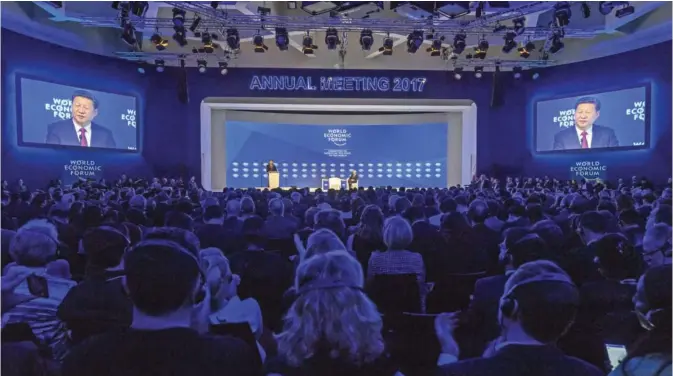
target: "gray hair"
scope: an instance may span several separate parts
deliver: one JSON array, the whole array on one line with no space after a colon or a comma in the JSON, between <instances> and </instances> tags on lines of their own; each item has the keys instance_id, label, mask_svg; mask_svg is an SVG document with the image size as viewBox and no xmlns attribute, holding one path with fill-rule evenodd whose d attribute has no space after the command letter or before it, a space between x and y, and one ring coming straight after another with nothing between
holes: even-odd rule
<instances>
[{"instance_id":1,"label":"gray hair","mask_svg":"<svg viewBox=\"0 0 673 376\"><path fill-rule=\"evenodd\" d=\"M270 200L268 205L270 213L277 216L283 216L284 214L284 205L282 199L276 198Z\"/></svg>"},{"instance_id":2,"label":"gray hair","mask_svg":"<svg viewBox=\"0 0 673 376\"><path fill-rule=\"evenodd\" d=\"M389 217L385 222L383 233L383 240L388 249L399 250L405 250L413 240L413 232L411 226L407 220L399 216Z\"/></svg>"},{"instance_id":3,"label":"gray hair","mask_svg":"<svg viewBox=\"0 0 673 376\"><path fill-rule=\"evenodd\" d=\"M56 254L57 248L59 243L58 238L58 233L56 227L45 219L30 220L18 230L11 242L9 251L10 255L17 264L30 267L44 267Z\"/></svg>"}]
</instances>

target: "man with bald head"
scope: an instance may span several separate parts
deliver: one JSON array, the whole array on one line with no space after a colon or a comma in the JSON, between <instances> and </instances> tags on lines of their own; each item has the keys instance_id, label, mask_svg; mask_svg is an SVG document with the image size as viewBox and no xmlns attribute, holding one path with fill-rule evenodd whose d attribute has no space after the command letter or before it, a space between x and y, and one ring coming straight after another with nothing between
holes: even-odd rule
<instances>
[{"instance_id":1,"label":"man with bald head","mask_svg":"<svg viewBox=\"0 0 673 376\"><path fill-rule=\"evenodd\" d=\"M285 206L282 198L274 198L269 201L268 207L269 209L269 214L264 224L263 233L268 239L287 239L292 238L292 236L297 230L297 223L293 220L284 216L285 210Z\"/></svg>"},{"instance_id":2,"label":"man with bald head","mask_svg":"<svg viewBox=\"0 0 673 376\"><path fill-rule=\"evenodd\" d=\"M498 261L500 234L489 227L485 223L486 219L490 217L490 211L487 202L478 199L471 202L468 209L467 215L473 227L475 246L476 246L486 251L488 258L488 267L490 272L497 272L498 266Z\"/></svg>"}]
</instances>

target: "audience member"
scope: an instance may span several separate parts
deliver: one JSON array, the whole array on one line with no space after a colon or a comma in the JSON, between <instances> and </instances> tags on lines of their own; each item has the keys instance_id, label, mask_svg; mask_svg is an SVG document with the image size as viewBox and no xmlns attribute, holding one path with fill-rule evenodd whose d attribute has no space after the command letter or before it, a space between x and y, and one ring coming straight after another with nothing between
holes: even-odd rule
<instances>
[{"instance_id":1,"label":"audience member","mask_svg":"<svg viewBox=\"0 0 673 376\"><path fill-rule=\"evenodd\" d=\"M413 234L411 226L406 220L398 216L388 218L385 222L383 232L383 241L387 248L385 251L375 251L371 254L368 265L367 277L372 278L376 275L384 274L388 275L405 274L416 274L420 282L425 280L425 266L421 255L407 250L413 239Z\"/></svg>"}]
</instances>

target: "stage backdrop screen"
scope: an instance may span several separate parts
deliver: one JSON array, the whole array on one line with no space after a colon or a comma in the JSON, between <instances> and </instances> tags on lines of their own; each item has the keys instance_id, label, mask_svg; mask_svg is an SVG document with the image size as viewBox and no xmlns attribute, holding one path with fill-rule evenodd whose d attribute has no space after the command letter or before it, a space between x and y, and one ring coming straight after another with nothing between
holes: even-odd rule
<instances>
[{"instance_id":1,"label":"stage backdrop screen","mask_svg":"<svg viewBox=\"0 0 673 376\"><path fill-rule=\"evenodd\" d=\"M135 96L96 91L85 88L68 86L19 76L18 112L19 118L18 141L20 145L65 148L111 149L137 152L138 140L138 126L137 101Z\"/></svg>"},{"instance_id":2,"label":"stage backdrop screen","mask_svg":"<svg viewBox=\"0 0 673 376\"><path fill-rule=\"evenodd\" d=\"M447 141L447 123L404 125L306 125L233 121L227 121L225 127L226 136L225 149L227 169L227 187L254 187L267 185L265 166L272 159L279 169L281 186L320 187L322 178L335 177L346 179L352 169L358 171L360 186L420 186L433 187L446 185Z\"/></svg>"},{"instance_id":3,"label":"stage backdrop screen","mask_svg":"<svg viewBox=\"0 0 673 376\"><path fill-rule=\"evenodd\" d=\"M644 148L648 146L648 128L649 116L648 87L643 86L621 90L539 101L535 105L536 114L535 135L536 152L556 152L568 150L587 151L595 149L612 150Z\"/></svg>"}]
</instances>

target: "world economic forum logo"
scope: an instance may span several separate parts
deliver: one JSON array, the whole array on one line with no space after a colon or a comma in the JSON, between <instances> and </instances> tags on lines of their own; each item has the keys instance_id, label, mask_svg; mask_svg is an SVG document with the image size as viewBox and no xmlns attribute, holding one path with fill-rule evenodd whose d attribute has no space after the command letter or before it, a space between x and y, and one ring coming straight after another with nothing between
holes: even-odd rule
<instances>
[{"instance_id":1,"label":"world economic forum logo","mask_svg":"<svg viewBox=\"0 0 673 376\"><path fill-rule=\"evenodd\" d=\"M324 138L330 142L337 146L342 147L346 145L349 138L351 138L351 134L345 129L330 129L324 134Z\"/></svg>"}]
</instances>

